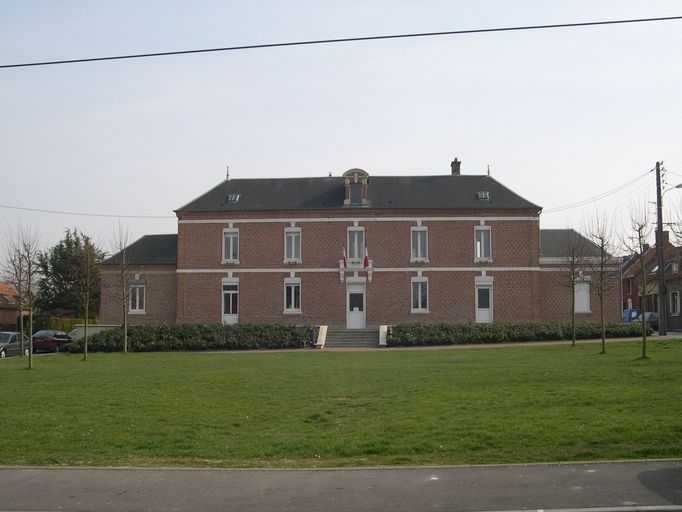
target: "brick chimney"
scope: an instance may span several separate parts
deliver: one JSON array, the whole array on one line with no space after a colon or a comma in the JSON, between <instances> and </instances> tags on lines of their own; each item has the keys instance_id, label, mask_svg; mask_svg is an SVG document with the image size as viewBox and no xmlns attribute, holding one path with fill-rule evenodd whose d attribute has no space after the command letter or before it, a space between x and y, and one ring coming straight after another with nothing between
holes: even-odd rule
<instances>
[{"instance_id":1,"label":"brick chimney","mask_svg":"<svg viewBox=\"0 0 682 512\"><path fill-rule=\"evenodd\" d=\"M461 163L456 157L451 163L451 173L453 176L456 175L460 175L460 171Z\"/></svg>"}]
</instances>

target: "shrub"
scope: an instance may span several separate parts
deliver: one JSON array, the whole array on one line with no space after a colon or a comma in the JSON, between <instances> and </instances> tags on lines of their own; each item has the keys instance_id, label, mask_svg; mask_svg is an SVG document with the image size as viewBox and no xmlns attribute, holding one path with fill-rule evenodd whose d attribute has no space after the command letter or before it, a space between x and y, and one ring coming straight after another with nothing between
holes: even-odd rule
<instances>
[{"instance_id":1,"label":"shrub","mask_svg":"<svg viewBox=\"0 0 682 512\"><path fill-rule=\"evenodd\" d=\"M179 324L181 325L134 326L128 328L128 345L130 351L139 352L170 351L231 350L306 348L312 347L316 341L317 327L308 326L268 325L262 324L210 325ZM119 327L92 335L88 341L88 352L114 352L123 350L123 328ZM67 352L83 352L83 339L63 346L61 350Z\"/></svg>"},{"instance_id":2,"label":"shrub","mask_svg":"<svg viewBox=\"0 0 682 512\"><path fill-rule=\"evenodd\" d=\"M84 319L53 317L33 317L33 329L34 333L40 330L55 330L67 332L71 331L77 324L84 324ZM88 319L89 325L95 325L99 323L99 319ZM24 315L23 319L26 332L28 328L28 317ZM19 323L17 319L17 331Z\"/></svg>"},{"instance_id":3,"label":"shrub","mask_svg":"<svg viewBox=\"0 0 682 512\"><path fill-rule=\"evenodd\" d=\"M522 322L520 323L503 323L481 324L464 323L458 324L402 324L391 327L387 333L387 346L409 346L432 345L498 343L533 341L564 340L571 340L571 325L567 323L544 323ZM605 329L607 338L641 337L641 323L630 324L608 324ZM582 323L576 325L576 339L597 339L601 337L600 325L596 323ZM649 332L654 332L650 327Z\"/></svg>"}]
</instances>

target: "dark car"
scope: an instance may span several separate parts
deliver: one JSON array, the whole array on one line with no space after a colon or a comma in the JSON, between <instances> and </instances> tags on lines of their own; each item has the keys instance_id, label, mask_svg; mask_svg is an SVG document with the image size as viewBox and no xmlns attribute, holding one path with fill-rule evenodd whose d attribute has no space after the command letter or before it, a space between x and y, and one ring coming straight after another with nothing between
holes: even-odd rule
<instances>
[{"instance_id":1,"label":"dark car","mask_svg":"<svg viewBox=\"0 0 682 512\"><path fill-rule=\"evenodd\" d=\"M57 352L61 346L71 342L72 340L66 332L54 330L43 330L36 332L33 336L33 348L35 352L39 350L44 351Z\"/></svg>"},{"instance_id":2,"label":"dark car","mask_svg":"<svg viewBox=\"0 0 682 512\"><path fill-rule=\"evenodd\" d=\"M658 313L654 312L645 312L645 318L647 325L654 329L655 331L659 331L659 317ZM642 322L641 314L633 321L636 322Z\"/></svg>"},{"instance_id":3,"label":"dark car","mask_svg":"<svg viewBox=\"0 0 682 512\"><path fill-rule=\"evenodd\" d=\"M4 358L10 356L19 355L21 349L20 345L21 333L12 331L4 331L0 333L0 358ZM29 354L29 338L24 334L24 356Z\"/></svg>"}]
</instances>

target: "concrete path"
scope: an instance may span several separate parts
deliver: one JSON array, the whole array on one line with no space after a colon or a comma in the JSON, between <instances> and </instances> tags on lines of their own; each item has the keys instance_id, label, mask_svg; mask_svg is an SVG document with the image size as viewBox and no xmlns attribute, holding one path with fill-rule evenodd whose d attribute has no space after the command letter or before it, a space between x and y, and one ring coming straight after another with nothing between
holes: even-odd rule
<instances>
[{"instance_id":1,"label":"concrete path","mask_svg":"<svg viewBox=\"0 0 682 512\"><path fill-rule=\"evenodd\" d=\"M599 509L605 511L682 511L682 460L636 462L478 466L411 468L311 470L44 469L0 468L0 511L95 511L99 512L158 511L286 511L309 512L366 511L495 511L506 510Z\"/></svg>"}]
</instances>

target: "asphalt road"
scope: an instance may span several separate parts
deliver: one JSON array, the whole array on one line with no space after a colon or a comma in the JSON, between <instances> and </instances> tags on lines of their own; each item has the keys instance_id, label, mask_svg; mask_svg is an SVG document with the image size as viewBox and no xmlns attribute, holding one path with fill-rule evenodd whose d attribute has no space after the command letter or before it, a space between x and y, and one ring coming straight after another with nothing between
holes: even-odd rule
<instances>
[{"instance_id":1,"label":"asphalt road","mask_svg":"<svg viewBox=\"0 0 682 512\"><path fill-rule=\"evenodd\" d=\"M0 468L0 511L95 511L99 512L156 511L317 511L463 511L536 510L598 508L613 510L682 510L682 460L615 463L441 467L427 468L393 468L314 470L229 470Z\"/></svg>"}]
</instances>

